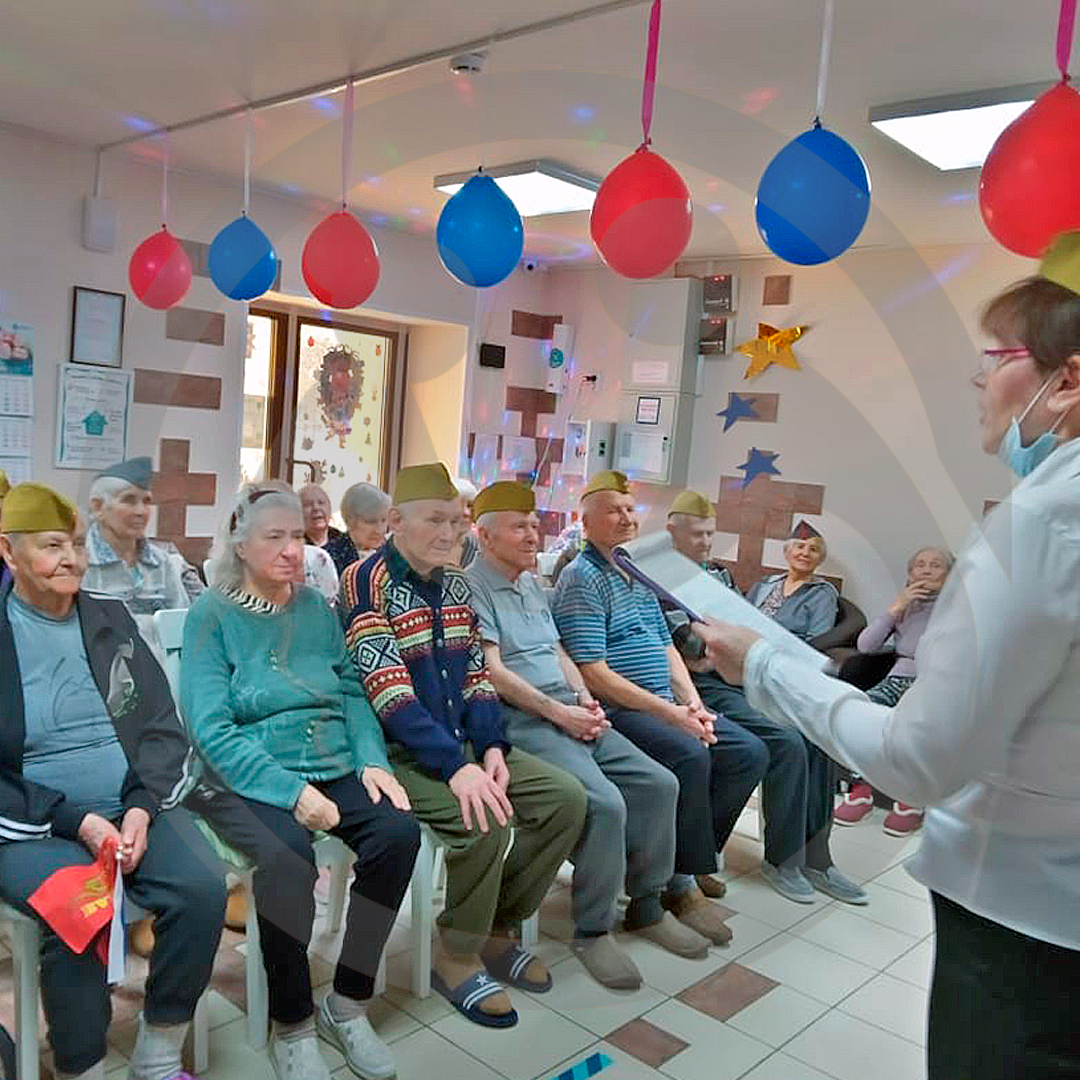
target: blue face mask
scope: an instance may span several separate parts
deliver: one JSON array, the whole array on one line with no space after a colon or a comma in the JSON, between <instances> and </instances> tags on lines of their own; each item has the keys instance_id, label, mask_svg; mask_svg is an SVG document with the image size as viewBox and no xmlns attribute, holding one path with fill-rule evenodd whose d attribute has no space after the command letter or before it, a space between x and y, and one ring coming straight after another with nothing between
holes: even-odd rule
<instances>
[{"instance_id":1,"label":"blue face mask","mask_svg":"<svg viewBox=\"0 0 1080 1080\"><path fill-rule=\"evenodd\" d=\"M1046 381L1019 417L1014 417L1005 433L997 450L997 456L1020 478L1026 477L1038 467L1059 445L1060 439L1055 433L1065 417L1064 413L1049 431L1042 434L1027 446L1022 445L1020 425L1035 404L1044 393L1054 378L1052 378Z\"/></svg>"}]
</instances>

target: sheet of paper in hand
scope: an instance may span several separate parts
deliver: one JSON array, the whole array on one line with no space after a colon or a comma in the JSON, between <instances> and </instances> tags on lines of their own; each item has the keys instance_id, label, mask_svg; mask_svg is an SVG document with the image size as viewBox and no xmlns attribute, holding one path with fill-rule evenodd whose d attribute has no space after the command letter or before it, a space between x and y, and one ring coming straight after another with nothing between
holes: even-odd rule
<instances>
[{"instance_id":1,"label":"sheet of paper in hand","mask_svg":"<svg viewBox=\"0 0 1080 1080\"><path fill-rule=\"evenodd\" d=\"M619 553L625 553L631 566L621 563L630 573L632 567L637 571L635 575L658 595L662 604L671 600L682 610L751 629L779 647L797 656L820 671L830 663L829 659L757 609L736 591L722 584L691 560L674 550L670 534L666 530L640 537L617 548L614 561L620 565Z\"/></svg>"}]
</instances>

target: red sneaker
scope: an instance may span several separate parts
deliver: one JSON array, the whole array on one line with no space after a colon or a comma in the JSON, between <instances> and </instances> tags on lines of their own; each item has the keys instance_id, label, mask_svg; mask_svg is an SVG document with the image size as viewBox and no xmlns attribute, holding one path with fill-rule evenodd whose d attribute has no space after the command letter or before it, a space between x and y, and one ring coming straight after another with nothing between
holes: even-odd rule
<instances>
[{"instance_id":1,"label":"red sneaker","mask_svg":"<svg viewBox=\"0 0 1080 1080\"><path fill-rule=\"evenodd\" d=\"M859 781L852 785L840 805L834 809L834 823L845 826L852 826L859 823L872 812L874 804L872 787L867 783Z\"/></svg>"},{"instance_id":2,"label":"red sneaker","mask_svg":"<svg viewBox=\"0 0 1080 1080\"><path fill-rule=\"evenodd\" d=\"M899 802L894 802L892 811L884 818L883 829L887 834L900 837L907 836L917 831L922 826L924 817L924 810Z\"/></svg>"}]
</instances>

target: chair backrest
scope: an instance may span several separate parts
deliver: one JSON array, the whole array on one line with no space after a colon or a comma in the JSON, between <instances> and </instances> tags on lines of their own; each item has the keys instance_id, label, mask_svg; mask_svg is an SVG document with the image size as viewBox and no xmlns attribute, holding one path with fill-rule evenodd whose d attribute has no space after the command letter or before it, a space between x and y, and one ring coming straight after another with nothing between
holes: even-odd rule
<instances>
[{"instance_id":1,"label":"chair backrest","mask_svg":"<svg viewBox=\"0 0 1080 1080\"><path fill-rule=\"evenodd\" d=\"M202 568L203 572L203 580L207 585L211 585L211 573L214 561L215 560L209 557L203 560Z\"/></svg>"},{"instance_id":2,"label":"chair backrest","mask_svg":"<svg viewBox=\"0 0 1080 1080\"><path fill-rule=\"evenodd\" d=\"M184 629L188 609L162 609L153 614L153 619L163 658L163 667L175 700L179 701L179 678Z\"/></svg>"}]
</instances>

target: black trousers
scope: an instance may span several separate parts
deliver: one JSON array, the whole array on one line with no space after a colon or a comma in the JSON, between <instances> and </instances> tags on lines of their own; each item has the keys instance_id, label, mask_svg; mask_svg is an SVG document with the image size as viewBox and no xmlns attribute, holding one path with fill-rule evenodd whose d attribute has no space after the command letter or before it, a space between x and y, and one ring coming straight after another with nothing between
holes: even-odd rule
<instances>
[{"instance_id":1,"label":"black trousers","mask_svg":"<svg viewBox=\"0 0 1080 1080\"><path fill-rule=\"evenodd\" d=\"M267 973L270 1018L286 1023L297 1023L313 1013L308 951L315 911L314 888L317 875L311 832L298 823L290 811L225 792L192 805L225 842L254 862L253 887L264 965ZM378 963L410 879L420 841L419 828L411 816L392 807L387 797L373 805L357 775L314 784L339 807L341 822L331 832L345 842L357 857L340 956L334 979L334 989L341 994L361 1001L372 997Z\"/></svg>"},{"instance_id":2,"label":"black trousers","mask_svg":"<svg viewBox=\"0 0 1080 1080\"><path fill-rule=\"evenodd\" d=\"M198 999L209 981L222 926L225 907L225 885L218 860L185 809L179 808L159 813L148 830L147 849L137 868L124 879L128 898L155 915L155 945L149 963L144 1012L149 1023L174 1024L191 1020ZM105 969L92 946L77 955L42 922L41 967L42 998L57 1069L78 1075L106 1056L106 1033L111 1016L111 1002ZM78 841L52 838L44 840L11 842L0 845L0 896L19 910L37 916L26 900L55 870L74 865L89 865L93 860L88 849Z\"/></svg>"},{"instance_id":3,"label":"black trousers","mask_svg":"<svg viewBox=\"0 0 1080 1080\"><path fill-rule=\"evenodd\" d=\"M1077 1016L1076 995L1080 980L1080 952L1029 937L975 914L940 895L932 893L938 942L930 997L928 1043L929 1080L1076 1080L1080 1077L1080 1021Z\"/></svg>"}]
</instances>

